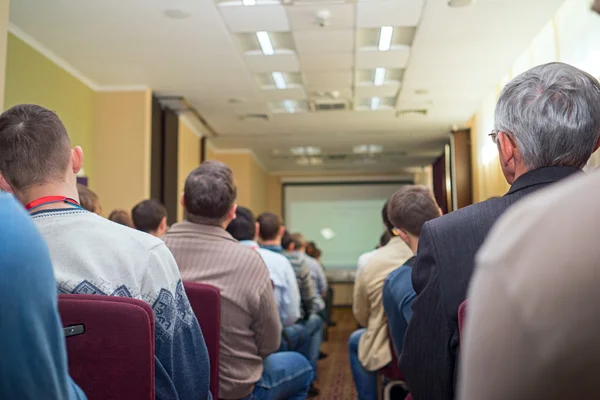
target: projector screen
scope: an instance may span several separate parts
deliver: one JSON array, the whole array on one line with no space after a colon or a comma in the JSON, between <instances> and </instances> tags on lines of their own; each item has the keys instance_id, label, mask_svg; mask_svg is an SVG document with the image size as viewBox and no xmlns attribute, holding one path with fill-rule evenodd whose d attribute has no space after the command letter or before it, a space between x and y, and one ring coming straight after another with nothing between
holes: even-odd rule
<instances>
[{"instance_id":1,"label":"projector screen","mask_svg":"<svg viewBox=\"0 0 600 400\"><path fill-rule=\"evenodd\" d=\"M392 194L403 185L410 184L407 182L378 183L284 184L284 217L286 228L293 233L301 232L307 241L314 241L322 251L322 263L328 269L355 269L359 255L375 248L384 229L381 213L383 205Z\"/></svg>"}]
</instances>

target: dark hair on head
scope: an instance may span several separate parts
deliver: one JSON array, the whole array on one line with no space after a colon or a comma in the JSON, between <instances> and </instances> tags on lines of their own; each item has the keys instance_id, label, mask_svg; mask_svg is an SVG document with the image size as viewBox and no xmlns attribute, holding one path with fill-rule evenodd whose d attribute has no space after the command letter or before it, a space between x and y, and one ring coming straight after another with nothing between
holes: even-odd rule
<instances>
[{"instance_id":1,"label":"dark hair on head","mask_svg":"<svg viewBox=\"0 0 600 400\"><path fill-rule=\"evenodd\" d=\"M79 201L81 207L88 211L95 213L100 213L100 204L98 195L86 186L82 184L78 183L77 186Z\"/></svg>"},{"instance_id":2,"label":"dark hair on head","mask_svg":"<svg viewBox=\"0 0 600 400\"><path fill-rule=\"evenodd\" d=\"M281 242L281 246L286 250L288 250L293 243L294 247L294 250L297 250L303 246L303 242L299 241L296 235L292 235L289 231L285 231L282 237Z\"/></svg>"},{"instance_id":3,"label":"dark hair on head","mask_svg":"<svg viewBox=\"0 0 600 400\"><path fill-rule=\"evenodd\" d=\"M136 229L148 233L157 231L162 221L167 215L167 209L159 200L149 199L141 202L134 206L131 212L132 221Z\"/></svg>"},{"instance_id":4,"label":"dark hair on head","mask_svg":"<svg viewBox=\"0 0 600 400\"><path fill-rule=\"evenodd\" d=\"M258 217L257 221L259 224L259 235L262 240L267 241L271 240L275 240L279 234L280 229L282 224L280 217L270 212L264 212Z\"/></svg>"},{"instance_id":5,"label":"dark hair on head","mask_svg":"<svg viewBox=\"0 0 600 400\"><path fill-rule=\"evenodd\" d=\"M306 244L306 254L314 258L318 258L321 254L321 252L314 241L311 241Z\"/></svg>"},{"instance_id":6,"label":"dark hair on head","mask_svg":"<svg viewBox=\"0 0 600 400\"><path fill-rule=\"evenodd\" d=\"M24 104L12 107L0 115L0 172L13 189L18 191L50 182L62 182L70 161L70 141L65 127L56 113L38 105Z\"/></svg>"},{"instance_id":7,"label":"dark hair on head","mask_svg":"<svg viewBox=\"0 0 600 400\"><path fill-rule=\"evenodd\" d=\"M108 218L109 220L122 225L132 228L134 228L130 215L124 210L123 210L118 209L111 212Z\"/></svg>"},{"instance_id":8,"label":"dark hair on head","mask_svg":"<svg viewBox=\"0 0 600 400\"><path fill-rule=\"evenodd\" d=\"M424 223L440 216L439 208L429 189L424 186L413 185L403 187L393 194L389 201L388 210L389 219L397 229L403 230L415 236L420 236L422 227Z\"/></svg>"},{"instance_id":9,"label":"dark hair on head","mask_svg":"<svg viewBox=\"0 0 600 400\"><path fill-rule=\"evenodd\" d=\"M383 247L388 244L392 237L392 235L389 231L385 231L381 236L380 238L379 245L381 247Z\"/></svg>"},{"instance_id":10,"label":"dark hair on head","mask_svg":"<svg viewBox=\"0 0 600 400\"><path fill-rule=\"evenodd\" d=\"M392 232L394 227L392 223L390 221L388 217L388 211L387 213L389 201L388 199L383 206L382 211L382 220L386 229L390 234L390 236L394 236Z\"/></svg>"},{"instance_id":11,"label":"dark hair on head","mask_svg":"<svg viewBox=\"0 0 600 400\"><path fill-rule=\"evenodd\" d=\"M188 175L184 188L184 204L188 216L198 217L208 223L218 224L222 222L234 204L236 199L237 191L232 171L226 164L216 161L205 161Z\"/></svg>"},{"instance_id":12,"label":"dark hair on head","mask_svg":"<svg viewBox=\"0 0 600 400\"><path fill-rule=\"evenodd\" d=\"M239 241L246 240L254 240L256 235L256 223L253 212L249 208L243 207L238 206L236 212L236 218L230 222L226 230L230 233L232 237Z\"/></svg>"}]
</instances>

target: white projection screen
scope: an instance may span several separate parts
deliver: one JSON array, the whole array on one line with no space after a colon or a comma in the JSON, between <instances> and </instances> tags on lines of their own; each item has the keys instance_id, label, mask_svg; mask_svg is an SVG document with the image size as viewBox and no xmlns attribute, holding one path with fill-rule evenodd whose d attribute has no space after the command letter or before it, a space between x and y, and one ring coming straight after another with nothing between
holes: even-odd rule
<instances>
[{"instance_id":1,"label":"white projection screen","mask_svg":"<svg viewBox=\"0 0 600 400\"><path fill-rule=\"evenodd\" d=\"M322 251L322 261L326 269L355 269L358 255L375 248L384 229L381 214L382 207L386 201L396 190L410 182L348 183L288 183L284 184L284 221L288 231L302 233L307 241L314 241Z\"/></svg>"}]
</instances>

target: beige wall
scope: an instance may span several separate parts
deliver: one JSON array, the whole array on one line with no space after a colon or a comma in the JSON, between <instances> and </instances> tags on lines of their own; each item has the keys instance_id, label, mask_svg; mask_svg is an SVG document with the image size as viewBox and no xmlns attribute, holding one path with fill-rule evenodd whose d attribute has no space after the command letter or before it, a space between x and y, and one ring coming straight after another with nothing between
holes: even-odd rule
<instances>
[{"instance_id":1,"label":"beige wall","mask_svg":"<svg viewBox=\"0 0 600 400\"><path fill-rule=\"evenodd\" d=\"M128 92L98 92L95 97L94 118L94 128L92 140L92 153L95 163L95 172L94 179L90 181L90 187L99 195L102 205L104 215L108 215L111 211L118 208L130 211L133 206L140 201L149 198L150 194L151 103L151 90Z\"/></svg>"},{"instance_id":2,"label":"beige wall","mask_svg":"<svg viewBox=\"0 0 600 400\"><path fill-rule=\"evenodd\" d=\"M178 196L180 196L183 192L185 181L189 173L194 169L198 167L201 161L200 156L200 137L196 135L184 121L180 117L179 124L178 153ZM179 201L177 211L177 221L181 221L183 218L183 207Z\"/></svg>"},{"instance_id":3,"label":"beige wall","mask_svg":"<svg viewBox=\"0 0 600 400\"><path fill-rule=\"evenodd\" d=\"M257 215L267 210L267 199L269 176L250 151L220 152L211 152L207 155L207 159L212 159L220 161L228 165L233 171L236 181L238 193L237 204L249 208Z\"/></svg>"},{"instance_id":4,"label":"beige wall","mask_svg":"<svg viewBox=\"0 0 600 400\"><path fill-rule=\"evenodd\" d=\"M5 76L7 57L7 38L8 34L9 12L9 0L0 0L0 110L3 110L4 95L5 87Z\"/></svg>"},{"instance_id":5,"label":"beige wall","mask_svg":"<svg viewBox=\"0 0 600 400\"><path fill-rule=\"evenodd\" d=\"M267 195L267 210L278 215L283 216L282 197L282 185L281 178L277 176L268 176Z\"/></svg>"}]
</instances>

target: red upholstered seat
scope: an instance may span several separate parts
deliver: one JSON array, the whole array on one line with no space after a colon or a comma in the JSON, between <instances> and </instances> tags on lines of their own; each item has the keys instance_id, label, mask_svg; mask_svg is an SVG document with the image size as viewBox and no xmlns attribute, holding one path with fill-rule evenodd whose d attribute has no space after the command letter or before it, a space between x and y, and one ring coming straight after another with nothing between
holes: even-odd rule
<instances>
[{"instance_id":1,"label":"red upholstered seat","mask_svg":"<svg viewBox=\"0 0 600 400\"><path fill-rule=\"evenodd\" d=\"M219 375L219 358L220 336L220 302L221 298L219 289L211 285L191 282L184 282L184 287L192 308L195 314L201 328L208 351L210 359L210 390L214 399L218 399Z\"/></svg>"},{"instance_id":2,"label":"red upholstered seat","mask_svg":"<svg viewBox=\"0 0 600 400\"><path fill-rule=\"evenodd\" d=\"M120 297L93 295L69 295L59 295L58 304L63 326L83 326L83 333L66 337L66 343L70 375L86 394L89 400L128 399L153 400L155 396L154 369L154 315L150 305L140 300Z\"/></svg>"},{"instance_id":3,"label":"red upholstered seat","mask_svg":"<svg viewBox=\"0 0 600 400\"><path fill-rule=\"evenodd\" d=\"M391 397L391 390L393 386L399 385L404 386L405 384L405 379L398 365L399 363L392 343L392 339L388 327L388 335L392 357L392 361L378 372L390 380L384 388L384 400L389 400ZM412 400L412 395L411 397L409 393L410 400ZM407 398L404 400L408 400L408 396Z\"/></svg>"}]
</instances>

